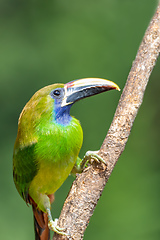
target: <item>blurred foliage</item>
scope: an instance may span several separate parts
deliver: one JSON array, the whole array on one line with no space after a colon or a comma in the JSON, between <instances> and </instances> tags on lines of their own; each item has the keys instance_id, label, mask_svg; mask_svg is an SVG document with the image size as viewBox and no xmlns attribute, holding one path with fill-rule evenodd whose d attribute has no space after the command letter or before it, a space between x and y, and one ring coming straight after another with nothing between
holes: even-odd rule
<instances>
[{"instance_id":1,"label":"blurred foliage","mask_svg":"<svg viewBox=\"0 0 160 240\"><path fill-rule=\"evenodd\" d=\"M13 147L16 136L18 117L23 107L35 91L46 85L57 82L65 82L83 77L103 77L114 81L123 89L128 74L144 33L155 10L157 4L157 0L83 0L79 1L71 0L66 1L58 0L13 0L0 0L0 74L1 92L0 96L1 112L1 122L0 126L1 136L1 165L0 180L1 186L0 209L1 214L0 221L0 239L8 240L12 239L21 240L34 239L32 212L25 204L16 191L12 178L12 155ZM160 236L160 209L159 204L160 192L159 188L160 180L159 138L160 128L159 120L160 116L159 94L160 88L160 63L157 62L146 91L144 101L135 122L125 150L116 166L87 228L84 239L141 240L158 240ZM95 150L100 147L112 120L120 94L114 90L79 102L73 106L72 113L81 121L84 132L84 143L80 154L81 158L86 150ZM58 217L64 201L74 178L70 177L57 192L55 202L52 206L53 217Z\"/></svg>"}]
</instances>

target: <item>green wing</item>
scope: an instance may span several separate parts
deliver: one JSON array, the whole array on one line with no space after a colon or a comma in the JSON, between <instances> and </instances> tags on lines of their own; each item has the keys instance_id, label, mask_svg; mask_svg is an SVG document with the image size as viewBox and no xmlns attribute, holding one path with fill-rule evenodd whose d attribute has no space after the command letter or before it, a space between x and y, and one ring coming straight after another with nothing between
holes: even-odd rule
<instances>
[{"instance_id":1,"label":"green wing","mask_svg":"<svg viewBox=\"0 0 160 240\"><path fill-rule=\"evenodd\" d=\"M24 147L20 149L15 149L13 157L13 176L16 187L19 193L23 199L27 202L29 202L28 196L28 192L29 186L35 175L37 174L38 170L37 161L36 163L34 149L35 149L36 143L29 146Z\"/></svg>"}]
</instances>

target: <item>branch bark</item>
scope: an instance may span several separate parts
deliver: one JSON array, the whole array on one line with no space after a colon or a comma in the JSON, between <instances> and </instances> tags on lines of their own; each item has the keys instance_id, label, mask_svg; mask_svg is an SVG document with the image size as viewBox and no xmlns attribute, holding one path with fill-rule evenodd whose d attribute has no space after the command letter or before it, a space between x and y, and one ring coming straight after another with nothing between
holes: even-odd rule
<instances>
[{"instance_id":1,"label":"branch bark","mask_svg":"<svg viewBox=\"0 0 160 240\"><path fill-rule=\"evenodd\" d=\"M160 51L160 2L155 13L145 34L137 54L135 61L134 61L121 97L112 122L106 137L100 149L99 154L107 162L107 167L103 164L97 166L94 164L85 169L82 174L78 175L72 186L68 196L64 204L59 220L59 226L65 227L70 239L78 240L83 239L84 232L94 211L98 201L115 165L124 149L129 136L135 118L141 105L146 87L151 73L154 67ZM53 240L68 239L66 236L54 234Z\"/></svg>"}]
</instances>

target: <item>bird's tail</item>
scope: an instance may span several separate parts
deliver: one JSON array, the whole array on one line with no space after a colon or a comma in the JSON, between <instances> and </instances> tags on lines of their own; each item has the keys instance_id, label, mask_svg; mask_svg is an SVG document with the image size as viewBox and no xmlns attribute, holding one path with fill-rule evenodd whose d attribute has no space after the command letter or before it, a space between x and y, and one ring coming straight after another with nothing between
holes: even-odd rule
<instances>
[{"instance_id":1,"label":"bird's tail","mask_svg":"<svg viewBox=\"0 0 160 240\"><path fill-rule=\"evenodd\" d=\"M37 208L37 204L32 200L31 202L34 216L34 224L35 236L35 240L49 240L50 238L50 232L48 226L48 218L47 214L43 212Z\"/></svg>"}]
</instances>

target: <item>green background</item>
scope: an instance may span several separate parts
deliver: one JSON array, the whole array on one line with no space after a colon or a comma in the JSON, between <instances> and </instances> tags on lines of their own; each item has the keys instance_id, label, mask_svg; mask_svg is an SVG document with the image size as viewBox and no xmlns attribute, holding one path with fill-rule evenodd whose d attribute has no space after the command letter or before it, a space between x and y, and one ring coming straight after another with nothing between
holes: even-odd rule
<instances>
[{"instance_id":1,"label":"green background","mask_svg":"<svg viewBox=\"0 0 160 240\"><path fill-rule=\"evenodd\" d=\"M100 77L109 79L117 83L122 90L123 88L143 35L156 8L157 0L67 0L0 0L0 100L1 108L0 119L0 142L0 227L0 239L7 240L13 239L18 240L28 240L34 239L32 211L19 196L15 188L12 178L12 153L17 130L17 120L22 109L34 92L46 85L58 82L65 82L84 77ZM121 240L160 240L160 207L159 203L160 193L160 173L159 140L160 126L159 122L160 114L159 94L160 90L160 62L157 62L146 91L143 103L136 119L125 150L117 164L97 206L83 239L90 240L102 239ZM74 105L71 112L80 120L84 131L84 143L80 153L81 158L87 150L95 150L99 149L111 122L121 93L114 90L79 102ZM63 203L74 178L70 176L55 195L56 199L52 207L52 213L54 218L59 216Z\"/></svg>"}]
</instances>

